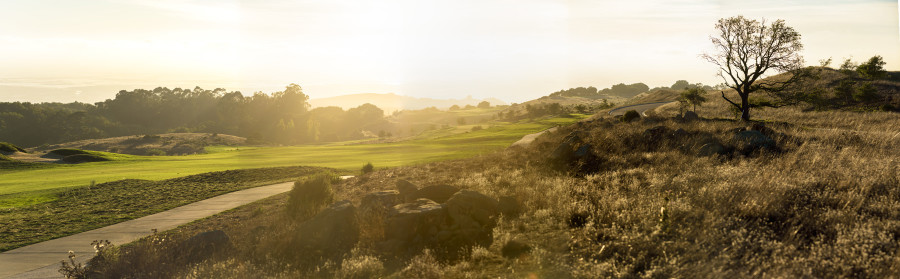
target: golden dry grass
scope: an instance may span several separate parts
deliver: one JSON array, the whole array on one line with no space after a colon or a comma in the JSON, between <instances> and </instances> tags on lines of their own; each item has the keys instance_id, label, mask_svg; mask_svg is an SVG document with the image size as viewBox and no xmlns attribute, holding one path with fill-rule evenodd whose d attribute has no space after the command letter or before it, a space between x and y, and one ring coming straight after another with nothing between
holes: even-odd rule
<instances>
[{"instance_id":1,"label":"golden dry grass","mask_svg":"<svg viewBox=\"0 0 900 279\"><path fill-rule=\"evenodd\" d=\"M315 266L298 266L278 254L281 237L295 226L282 213L286 197L281 196L185 227L171 234L183 238L199 231L221 228L230 235L235 246L234 253L178 269L177 277L353 277L358 274L400 278L413 274L451 278L519 278L533 276L541 278L671 278L780 278L784 277L879 278L900 275L900 137L900 118L896 112L805 112L792 108L752 110L751 117L768 122L768 127L783 135L776 137L782 151L707 157L695 157L692 142L712 136L729 145L733 129L748 125L728 120L710 120L684 124L664 117L677 114L677 108L661 108L656 117L626 124L603 118L557 130L539 138L528 148L517 147L475 158L388 169L344 181L334 186L335 200L348 199L357 204L364 193L393 188L397 180L405 179L419 185L445 183L479 191L493 197L514 196L524 208L519 218L503 218L494 231L494 245L476 249L466 261L444 264L424 255L399 263L380 258L368 248L377 237L363 239L356 250L341 263L325 262ZM550 169L547 158L569 132L583 131L598 158L599 172L579 173ZM683 129L690 135L680 141L642 142L644 130L657 126ZM514 238L533 246L530 254L517 259L501 258L502 245ZM723 102L713 100L698 109L705 118L731 118Z\"/></svg>"}]
</instances>

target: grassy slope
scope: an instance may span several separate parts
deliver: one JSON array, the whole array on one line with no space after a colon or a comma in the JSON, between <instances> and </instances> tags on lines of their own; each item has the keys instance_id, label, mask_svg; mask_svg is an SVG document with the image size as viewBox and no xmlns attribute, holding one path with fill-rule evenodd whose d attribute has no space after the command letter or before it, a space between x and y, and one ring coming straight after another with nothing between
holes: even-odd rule
<instances>
[{"instance_id":1,"label":"grassy slope","mask_svg":"<svg viewBox=\"0 0 900 279\"><path fill-rule=\"evenodd\" d=\"M377 167L391 167L471 156L496 150L507 146L524 135L536 132L558 124L568 123L577 120L556 118L529 123L499 123L493 127L470 133L431 134L424 138L399 143L346 145L338 144L293 146L287 147L212 147L209 154L152 157L121 155L115 157L115 161L70 165L60 165L48 168L13 170L0 170L0 203L11 194L27 192L38 194L47 194L47 190L88 185L93 181L100 183L124 179L136 179L157 180L208 172L232 169L301 165L327 167L354 171L367 162L371 162ZM17 195L17 199L27 199L28 195Z\"/></svg>"},{"instance_id":2,"label":"grassy slope","mask_svg":"<svg viewBox=\"0 0 900 279\"><path fill-rule=\"evenodd\" d=\"M754 113L771 123L771 127L788 135L779 141L785 152L747 157L695 157L691 151L680 151L680 141L664 142L659 148L642 141L644 130L660 125L692 132L691 140L701 140L704 132L728 142L733 129L747 124L723 120L683 123L659 119L620 124L603 120L582 126L604 161L600 172L579 177L546 169L545 159L573 128L564 128L539 139L529 149L513 149L477 158L390 169L351 179L335 186L337 198L358 202L363 193L393 188L396 179L405 179L419 185L445 183L476 190L491 196L515 196L524 208L520 218L503 218L494 232L494 244L478 251L468 260L451 265L429 261L423 266L408 262L405 269L427 269L448 278L539 277L544 278L823 278L879 278L900 272L900 214L896 156L900 142L897 113L804 112L789 108ZM277 265L278 258L266 258L266 264L256 264L258 259L281 244L278 232L291 232L283 216L255 214L283 209L283 196L180 228L171 239L184 239L197 232L213 229L226 230L240 252L224 255L224 260L184 266L181 274L202 274L206 277L243 277L264 274L275 277L332 277L343 272L365 269L373 265L331 264L309 272ZM149 269L168 262L167 256L178 252L177 240L162 244L138 246L140 258ZM504 243L512 238L530 244L535 249L528 255L512 260L499 257ZM377 264L388 263L363 240L351 260L370 256ZM380 270L385 278L408 278L402 266ZM261 236L252 229L265 226L267 235ZM712 114L720 108L703 107ZM583 222L573 222L575 216L582 216ZM121 270L134 270L134 266L125 266Z\"/></svg>"},{"instance_id":3,"label":"grassy slope","mask_svg":"<svg viewBox=\"0 0 900 279\"><path fill-rule=\"evenodd\" d=\"M207 198L233 191L280 182L295 180L300 177L328 170L323 168L305 167L283 167L276 168L238 170L210 173L157 181L129 179L81 187L71 188L56 194L46 192L38 195L26 195L4 200L5 203L18 202L15 206L0 209L0 240L0 252L30 244L97 228L148 215Z\"/></svg>"}]
</instances>

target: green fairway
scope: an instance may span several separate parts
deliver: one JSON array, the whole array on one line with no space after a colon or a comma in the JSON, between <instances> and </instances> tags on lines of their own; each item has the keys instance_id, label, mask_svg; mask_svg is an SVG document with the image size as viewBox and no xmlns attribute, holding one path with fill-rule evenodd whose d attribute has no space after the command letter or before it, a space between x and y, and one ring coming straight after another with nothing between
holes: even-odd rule
<instances>
[{"instance_id":1,"label":"green fairway","mask_svg":"<svg viewBox=\"0 0 900 279\"><path fill-rule=\"evenodd\" d=\"M56 189L88 185L93 181L99 183L124 179L138 179L157 180L215 171L234 169L303 165L327 167L352 171L356 171L369 161L378 168L397 166L468 157L505 148L526 134L534 133L553 126L574 122L585 116L577 115L570 118L554 118L532 122L510 123L497 122L484 124L484 130L463 132L453 127L405 142L372 144L350 144L346 143L279 147L208 147L209 153L184 156L116 156L115 161L56 166L45 168L0 171L0 204L15 205L32 202L40 202L40 198L33 198L31 194L44 195ZM17 200L4 202L7 198Z\"/></svg>"}]
</instances>

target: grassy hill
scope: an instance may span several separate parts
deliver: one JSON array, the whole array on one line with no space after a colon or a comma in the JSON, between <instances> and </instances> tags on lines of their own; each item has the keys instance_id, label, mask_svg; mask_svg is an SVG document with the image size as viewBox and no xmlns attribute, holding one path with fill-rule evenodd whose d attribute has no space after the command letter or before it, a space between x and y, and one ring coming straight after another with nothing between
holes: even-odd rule
<instances>
[{"instance_id":1,"label":"grassy hill","mask_svg":"<svg viewBox=\"0 0 900 279\"><path fill-rule=\"evenodd\" d=\"M627 124L605 117L561 128L540 138L527 148L513 148L472 158L385 169L334 185L336 200L348 199L359 205L365 192L392 189L400 178L419 185L448 184L498 197L512 197L522 207L519 216L499 219L491 245L474 249L466 259L442 262L428 253L404 260L381 256L377 237L361 239L339 265L307 258L301 265L276 251L296 249L286 239L299 224L282 213L261 217L252 212L285 212L286 196L280 196L171 231L117 251L119 263L140 258L153 260L140 266L172 266L171 274L202 274L207 277L271 276L276 277L331 277L358 274L388 278L401 278L429 273L439 277L636 278L710 277L717 278L800 277L889 277L900 272L900 193L896 155L900 152L900 119L895 112L803 111L797 107L754 110L755 124L722 119L684 122L672 118L650 117ZM235 251L196 265L171 259L184 239L209 229L222 229L231 237ZM774 147L749 151L742 149L736 134L742 131L755 131L773 138ZM556 154L562 146L586 146L588 158L559 160ZM719 142L727 147L718 155L706 156L698 152L704 142ZM711 101L699 110L706 118L725 110L723 102ZM106 269L134 275L153 270L125 264ZM505 257L512 242L531 248L521 256ZM362 226L361 231L374 231L378 228Z\"/></svg>"}]
</instances>

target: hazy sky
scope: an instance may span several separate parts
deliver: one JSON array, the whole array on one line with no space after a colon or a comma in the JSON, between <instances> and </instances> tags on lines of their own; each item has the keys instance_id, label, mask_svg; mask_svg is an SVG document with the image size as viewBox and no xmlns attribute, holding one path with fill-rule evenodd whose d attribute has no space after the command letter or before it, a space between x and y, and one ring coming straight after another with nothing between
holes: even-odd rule
<instances>
[{"instance_id":1,"label":"hazy sky","mask_svg":"<svg viewBox=\"0 0 900 279\"><path fill-rule=\"evenodd\" d=\"M118 90L161 86L191 88L224 88L249 93L277 91L290 83L299 83L312 98L364 92L387 93L436 98L495 97L512 102L528 100L565 88L590 85L603 88L613 84L643 82L652 87L670 85L677 79L716 85L715 67L697 56L711 47L709 37L718 18L742 15L753 18L782 19L801 33L806 64L817 65L819 60L833 56L835 67L846 57L861 61L877 54L884 57L889 70L900 70L900 25L897 0L767 0L585 1L512 0L264 1L192 0L82 0L78 1L0 0L0 101L71 101L94 102L114 97Z\"/></svg>"}]
</instances>

